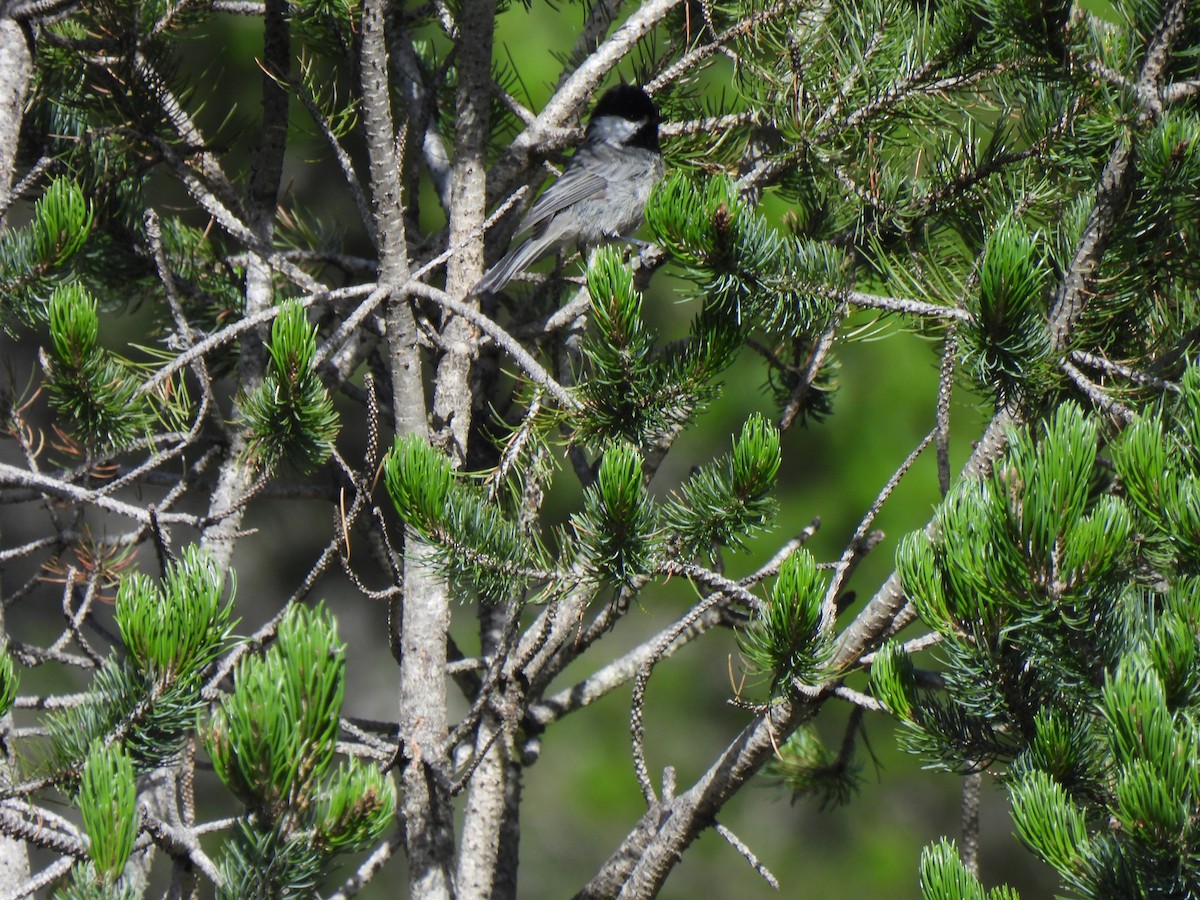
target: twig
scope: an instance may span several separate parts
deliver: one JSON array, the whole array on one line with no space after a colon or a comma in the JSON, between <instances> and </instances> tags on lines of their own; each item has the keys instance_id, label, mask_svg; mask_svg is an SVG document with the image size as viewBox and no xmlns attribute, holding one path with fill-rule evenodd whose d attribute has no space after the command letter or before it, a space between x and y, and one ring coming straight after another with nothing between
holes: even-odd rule
<instances>
[{"instance_id":1,"label":"twig","mask_svg":"<svg viewBox=\"0 0 1200 900\"><path fill-rule=\"evenodd\" d=\"M641 661L635 678L631 701L630 730L635 773L643 796L648 808L655 808L657 800L646 762L644 743L644 700L649 678L655 665L663 658L668 647L695 621L699 619L724 599L724 593L714 592L697 604L670 629L662 634Z\"/></svg>"},{"instance_id":2,"label":"twig","mask_svg":"<svg viewBox=\"0 0 1200 900\"><path fill-rule=\"evenodd\" d=\"M864 548L870 549L879 541L867 542L868 533L877 515L900 481L933 439L937 428L926 435L895 471L881 490L860 522L841 557L835 565L835 574L831 581L824 600L822 616L824 629L832 628L836 615L836 601L853 567L863 554Z\"/></svg>"},{"instance_id":3,"label":"twig","mask_svg":"<svg viewBox=\"0 0 1200 900\"><path fill-rule=\"evenodd\" d=\"M59 160L55 157L41 156L34 165L8 193L0 198L0 223L2 223L12 203L21 198L36 185L42 176L59 164Z\"/></svg>"},{"instance_id":4,"label":"twig","mask_svg":"<svg viewBox=\"0 0 1200 900\"><path fill-rule=\"evenodd\" d=\"M85 489L38 473L20 469L0 461L0 485L7 484L25 487L128 517L143 524L151 524L151 516L147 510L104 496L98 492ZM182 524L198 527L205 521L199 516L181 513L159 513L156 518L162 524Z\"/></svg>"},{"instance_id":5,"label":"twig","mask_svg":"<svg viewBox=\"0 0 1200 900\"><path fill-rule=\"evenodd\" d=\"M1162 391L1178 391L1179 387L1174 383L1131 368L1089 352L1077 350L1071 352L1070 357L1072 361L1106 373L1120 376L1132 382Z\"/></svg>"},{"instance_id":6,"label":"twig","mask_svg":"<svg viewBox=\"0 0 1200 900\"><path fill-rule=\"evenodd\" d=\"M885 297L856 291L848 291L843 295L845 300L852 305L865 308L872 308L918 316L967 322L971 321L971 314L965 309L906 298Z\"/></svg>"},{"instance_id":7,"label":"twig","mask_svg":"<svg viewBox=\"0 0 1200 900\"><path fill-rule=\"evenodd\" d=\"M1169 104L1178 103L1191 98L1200 92L1200 80L1194 79L1171 82L1161 89L1161 97L1163 102Z\"/></svg>"},{"instance_id":8,"label":"twig","mask_svg":"<svg viewBox=\"0 0 1200 900\"><path fill-rule=\"evenodd\" d=\"M834 311L830 324L825 329L811 351L805 369L796 385L792 390L777 423L779 430L784 431L790 428L798 416L810 389L820 370L832 349L838 329L845 317L846 308L844 303L839 303Z\"/></svg>"},{"instance_id":9,"label":"twig","mask_svg":"<svg viewBox=\"0 0 1200 900\"><path fill-rule=\"evenodd\" d=\"M306 87L301 79L289 75L288 80L292 96L298 98L308 114L310 118L319 130L327 145L333 153L347 187L355 204L361 222L372 242L376 242L375 221L365 193L354 168L353 161L334 133L312 94Z\"/></svg>"},{"instance_id":10,"label":"twig","mask_svg":"<svg viewBox=\"0 0 1200 900\"><path fill-rule=\"evenodd\" d=\"M679 620L617 659L607 664L580 682L530 706L526 713L527 719L541 729L571 713L589 705L629 682L652 654L658 652L661 658L669 657L695 639L720 624L724 618L724 612L714 604L701 616L694 616L691 611Z\"/></svg>"},{"instance_id":11,"label":"twig","mask_svg":"<svg viewBox=\"0 0 1200 900\"><path fill-rule=\"evenodd\" d=\"M157 818L152 814L147 806L143 804L140 808L142 827L155 843L173 857L186 859L209 879L218 891L224 886L225 882L218 868L203 850L191 829L172 825Z\"/></svg>"},{"instance_id":12,"label":"twig","mask_svg":"<svg viewBox=\"0 0 1200 900\"><path fill-rule=\"evenodd\" d=\"M838 685L833 690L833 696L853 704L856 710L886 713L888 709L871 696L843 685Z\"/></svg>"},{"instance_id":13,"label":"twig","mask_svg":"<svg viewBox=\"0 0 1200 900\"><path fill-rule=\"evenodd\" d=\"M753 612L760 611L763 601L740 584L731 580L716 572L695 564L678 562L673 560L663 560L658 567L659 573L671 576L679 575L697 581L724 597L735 598Z\"/></svg>"},{"instance_id":14,"label":"twig","mask_svg":"<svg viewBox=\"0 0 1200 900\"><path fill-rule=\"evenodd\" d=\"M795 4L790 0L782 0L760 11L754 15L742 19L709 42L691 50L657 76L645 86L649 93L654 94L683 77L687 72L715 54L728 44L738 38L751 34L762 25L790 10L794 10Z\"/></svg>"},{"instance_id":15,"label":"twig","mask_svg":"<svg viewBox=\"0 0 1200 900\"><path fill-rule=\"evenodd\" d=\"M328 900L345 900L358 894L404 844L403 834L397 832L375 848L338 890L329 896Z\"/></svg>"},{"instance_id":16,"label":"twig","mask_svg":"<svg viewBox=\"0 0 1200 900\"><path fill-rule=\"evenodd\" d=\"M1070 265L1064 275L1051 303L1050 326L1055 349L1060 351L1068 345L1075 323L1092 293L1100 264L1117 222L1132 189L1136 174L1134 145L1130 135L1124 134L1117 138L1099 179L1092 208ZM1183 28L1186 0L1171 0L1164 10L1158 28L1147 49L1137 82L1136 93L1143 107L1137 124L1147 124L1161 114L1160 87L1172 46Z\"/></svg>"},{"instance_id":17,"label":"twig","mask_svg":"<svg viewBox=\"0 0 1200 900\"><path fill-rule=\"evenodd\" d=\"M580 402L570 394L502 327L479 310L452 298L444 292L423 284L415 284L411 286L412 293L430 300L476 325L507 353L530 380L543 388L566 410L578 411L582 409Z\"/></svg>"},{"instance_id":18,"label":"twig","mask_svg":"<svg viewBox=\"0 0 1200 900\"><path fill-rule=\"evenodd\" d=\"M1072 381L1089 399L1099 410L1112 415L1126 425L1130 424L1137 419L1136 415L1131 409L1110 396L1099 386L1085 376L1074 364L1067 360L1063 360L1059 365Z\"/></svg>"},{"instance_id":19,"label":"twig","mask_svg":"<svg viewBox=\"0 0 1200 900\"><path fill-rule=\"evenodd\" d=\"M142 394L156 390L171 376L221 345L231 342L243 333L274 320L282 310L282 303L241 318L182 352L139 387L138 393ZM320 301L350 299L370 294L377 289L377 284L370 283L339 289L323 290L297 300L305 309Z\"/></svg>"},{"instance_id":20,"label":"twig","mask_svg":"<svg viewBox=\"0 0 1200 900\"><path fill-rule=\"evenodd\" d=\"M43 810L23 800L11 799L0 805L0 831L7 836L23 839L36 847L46 848L71 859L83 859L87 857L87 846L85 837L70 823L47 810Z\"/></svg>"},{"instance_id":21,"label":"twig","mask_svg":"<svg viewBox=\"0 0 1200 900\"><path fill-rule=\"evenodd\" d=\"M0 900L17 900L34 894L66 876L80 859L67 855L48 866L15 890L3 896Z\"/></svg>"},{"instance_id":22,"label":"twig","mask_svg":"<svg viewBox=\"0 0 1200 900\"><path fill-rule=\"evenodd\" d=\"M730 830L718 822L713 825L716 832L730 844L773 889L780 890L780 885L777 879L757 857L749 847Z\"/></svg>"},{"instance_id":23,"label":"twig","mask_svg":"<svg viewBox=\"0 0 1200 900\"><path fill-rule=\"evenodd\" d=\"M739 580L738 584L744 587L749 587L767 578L778 574L784 562L798 549L809 541L820 527L821 521L819 517L815 517L801 532L786 542L766 563L753 573Z\"/></svg>"},{"instance_id":24,"label":"twig","mask_svg":"<svg viewBox=\"0 0 1200 900\"><path fill-rule=\"evenodd\" d=\"M963 779L961 812L962 836L960 851L962 862L967 871L978 878L979 874L979 845L980 807L982 774L977 771L966 773Z\"/></svg>"},{"instance_id":25,"label":"twig","mask_svg":"<svg viewBox=\"0 0 1200 900\"><path fill-rule=\"evenodd\" d=\"M951 326L946 337L939 374L939 379L935 418L936 451L939 491L943 497L949 492L950 482L949 438L950 430L950 409L958 347L958 339L955 327Z\"/></svg>"},{"instance_id":26,"label":"twig","mask_svg":"<svg viewBox=\"0 0 1200 900\"><path fill-rule=\"evenodd\" d=\"M943 635L937 632L933 632L910 640L901 645L905 654L912 655L935 646L943 640ZM877 655L877 651L863 655L859 660L859 664L864 667L870 667Z\"/></svg>"}]
</instances>

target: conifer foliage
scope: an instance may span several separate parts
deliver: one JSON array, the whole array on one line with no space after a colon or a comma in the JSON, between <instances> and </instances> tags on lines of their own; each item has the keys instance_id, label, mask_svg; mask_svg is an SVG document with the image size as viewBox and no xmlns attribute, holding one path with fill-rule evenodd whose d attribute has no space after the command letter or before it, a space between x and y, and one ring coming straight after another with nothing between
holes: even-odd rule
<instances>
[{"instance_id":1,"label":"conifer foliage","mask_svg":"<svg viewBox=\"0 0 1200 900\"><path fill-rule=\"evenodd\" d=\"M908 887L928 898L1016 898L1014 886L983 883L975 834L980 778L1005 791L1015 833L1062 893L1083 898L1200 896L1200 267L1200 10L1186 0L781 0L387 4L380 0L16 0L0 10L0 733L0 895L77 898L375 896L522 897L523 830L580 816L521 803L543 751L585 765L586 754L548 738L603 697L628 696L628 733L604 732L626 751L641 797L621 841L595 848L569 890L584 898L656 896L698 836L717 830L742 893L780 881L751 831L726 828L726 804L760 774L819 814L863 790L863 720L895 724L900 744L945 779L962 780L965 829L914 853ZM666 176L650 195L640 242L559 250L493 295L472 291L578 140L595 98L620 80L645 86L661 113ZM862 340L923 342L924 390L910 393L929 431L891 475L839 469L841 503L871 478L876 499L865 509L822 509L788 477L802 428L818 443L830 419L851 423L863 443L884 427L841 398L843 348ZM684 717L731 705L742 720L711 760L682 784L650 739L664 720L646 696L662 669L696 664L735 672L727 697L692 691ZM936 455L937 484L919 485L929 520L908 535L882 535L875 519L921 454ZM557 16L576 41L535 54L512 43ZM811 538L834 512L860 524L833 553ZM886 579L859 573L866 556L893 558ZM982 432L958 421L968 405L985 411ZM826 744L829 720L848 722L840 743Z\"/></svg>"}]
</instances>

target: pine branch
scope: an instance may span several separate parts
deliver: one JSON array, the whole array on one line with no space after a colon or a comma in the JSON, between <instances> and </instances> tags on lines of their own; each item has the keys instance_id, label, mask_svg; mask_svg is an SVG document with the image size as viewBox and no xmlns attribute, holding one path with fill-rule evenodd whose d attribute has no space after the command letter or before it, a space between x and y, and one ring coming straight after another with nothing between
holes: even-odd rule
<instances>
[{"instance_id":1,"label":"pine branch","mask_svg":"<svg viewBox=\"0 0 1200 900\"><path fill-rule=\"evenodd\" d=\"M217 157L208 149L210 143L150 61L140 51L133 54L133 70L148 95L155 100L161 111L174 128L183 146L194 150L200 171L222 203L236 212L241 212L241 204L230 180L224 172Z\"/></svg>"},{"instance_id":2,"label":"pine branch","mask_svg":"<svg viewBox=\"0 0 1200 900\"><path fill-rule=\"evenodd\" d=\"M0 178L0 225L11 202L18 139L25 98L33 72L33 62L25 34L9 7L0 17L0 55L6 62L0 69L0 172L4 173Z\"/></svg>"},{"instance_id":3,"label":"pine branch","mask_svg":"<svg viewBox=\"0 0 1200 900\"><path fill-rule=\"evenodd\" d=\"M448 244L458 248L447 263L447 293L456 297L464 294L464 305L476 309L480 298L467 295L484 271L483 227L486 216L486 152L488 147L492 44L496 0L468 0L461 11L458 41L458 82L455 103L455 140L450 182ZM448 349L438 362L434 378L435 387L431 412L434 429L447 433L444 438L458 462L466 459L475 403L471 390L474 330L463 317L448 317L439 332Z\"/></svg>"},{"instance_id":4,"label":"pine branch","mask_svg":"<svg viewBox=\"0 0 1200 900\"><path fill-rule=\"evenodd\" d=\"M333 130L327 117L303 79L290 77L289 86L292 94L299 99L305 110L334 155L347 187L351 194L361 222L372 243L376 243L375 222L366 194L359 180L350 156Z\"/></svg>"},{"instance_id":5,"label":"pine branch","mask_svg":"<svg viewBox=\"0 0 1200 900\"><path fill-rule=\"evenodd\" d=\"M0 485L13 485L30 488L41 493L97 508L133 519L141 524L151 524L151 510L106 497L98 491L88 490L43 474L22 469L0 462ZM189 514L164 512L155 515L160 524L184 524L194 527L201 527L206 517Z\"/></svg>"},{"instance_id":6,"label":"pine branch","mask_svg":"<svg viewBox=\"0 0 1200 900\"><path fill-rule=\"evenodd\" d=\"M1097 183L1093 204L1082 236L1078 243L1074 256L1051 302L1050 323L1055 349L1061 352L1068 349L1073 328L1095 286L1099 266L1113 235L1114 229L1128 201L1137 173L1134 146L1130 136L1122 135L1116 140ZM1147 48L1138 77L1136 89L1141 109L1137 124L1144 127L1161 115L1162 106L1159 98L1165 71L1176 39L1183 29L1186 0L1171 0L1164 10L1155 34Z\"/></svg>"},{"instance_id":7,"label":"pine branch","mask_svg":"<svg viewBox=\"0 0 1200 900\"><path fill-rule=\"evenodd\" d=\"M157 846L173 857L195 867L219 890L224 887L224 880L216 866L204 852L192 830L162 821L152 815L144 807L141 811L141 825Z\"/></svg>"},{"instance_id":8,"label":"pine branch","mask_svg":"<svg viewBox=\"0 0 1200 900\"><path fill-rule=\"evenodd\" d=\"M679 0L649 0L640 6L598 47L565 80L536 118L513 142L507 151L493 166L488 175L488 200L493 202L510 194L525 176L531 161L545 146L556 132L577 120L590 98L594 96L603 78L678 4Z\"/></svg>"},{"instance_id":9,"label":"pine branch","mask_svg":"<svg viewBox=\"0 0 1200 900\"><path fill-rule=\"evenodd\" d=\"M400 647L401 749L407 760L402 772L406 844L413 898L448 896L453 879L454 843L453 809L448 797L447 760L439 751L448 732L445 690L439 686L445 666L445 640L449 624L447 588L428 568L429 547L416 543L404 568L402 606L403 628ZM400 179L403 155L392 116L384 4L378 0L367 0L362 7L361 85L380 260L380 284L388 290L387 322L389 342L388 368L391 377L396 433L401 436L426 434L427 429L422 370L413 310L401 287L411 273Z\"/></svg>"},{"instance_id":10,"label":"pine branch","mask_svg":"<svg viewBox=\"0 0 1200 900\"><path fill-rule=\"evenodd\" d=\"M1100 410L1113 416L1118 419L1125 425L1132 424L1136 418L1136 414L1126 406L1107 394L1103 389L1088 378L1071 362L1065 360L1060 364L1062 369L1076 385L1096 406Z\"/></svg>"},{"instance_id":11,"label":"pine branch","mask_svg":"<svg viewBox=\"0 0 1200 900\"><path fill-rule=\"evenodd\" d=\"M475 325L502 348L512 358L531 381L546 390L563 409L576 410L580 408L579 402L570 394L502 327L472 306L455 300L447 294L425 285L413 285L413 293L435 302L449 311Z\"/></svg>"}]
</instances>

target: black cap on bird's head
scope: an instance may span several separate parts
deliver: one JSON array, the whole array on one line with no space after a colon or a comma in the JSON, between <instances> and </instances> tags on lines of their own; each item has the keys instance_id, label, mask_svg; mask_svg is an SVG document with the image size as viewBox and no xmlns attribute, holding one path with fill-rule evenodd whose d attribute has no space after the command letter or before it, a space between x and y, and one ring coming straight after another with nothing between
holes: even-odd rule
<instances>
[{"instance_id":1,"label":"black cap on bird's head","mask_svg":"<svg viewBox=\"0 0 1200 900\"><path fill-rule=\"evenodd\" d=\"M602 117L618 117L634 123L644 123L629 144L658 152L659 148L658 136L659 114L651 98L640 86L621 84L611 88L603 94L592 113L589 124Z\"/></svg>"}]
</instances>

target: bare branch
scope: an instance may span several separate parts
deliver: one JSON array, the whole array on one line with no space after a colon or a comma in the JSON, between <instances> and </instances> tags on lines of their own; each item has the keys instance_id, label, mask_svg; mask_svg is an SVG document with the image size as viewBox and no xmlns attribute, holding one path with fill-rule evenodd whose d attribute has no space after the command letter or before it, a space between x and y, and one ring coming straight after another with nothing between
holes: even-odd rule
<instances>
[{"instance_id":1,"label":"bare branch","mask_svg":"<svg viewBox=\"0 0 1200 900\"><path fill-rule=\"evenodd\" d=\"M1136 418L1136 414L1126 406L1107 394L1103 389L1088 378L1070 361L1064 360L1059 364L1062 369L1075 384L1096 406L1101 411L1111 415L1124 424L1131 424Z\"/></svg>"},{"instance_id":2,"label":"bare branch","mask_svg":"<svg viewBox=\"0 0 1200 900\"><path fill-rule=\"evenodd\" d=\"M106 497L100 492L81 488L39 473L19 468L0 462L0 485L14 485L31 488L39 492L127 517L144 524L151 524L150 510ZM157 516L159 522L166 524L184 524L199 528L204 521L202 517L181 513L162 513Z\"/></svg>"}]
</instances>

